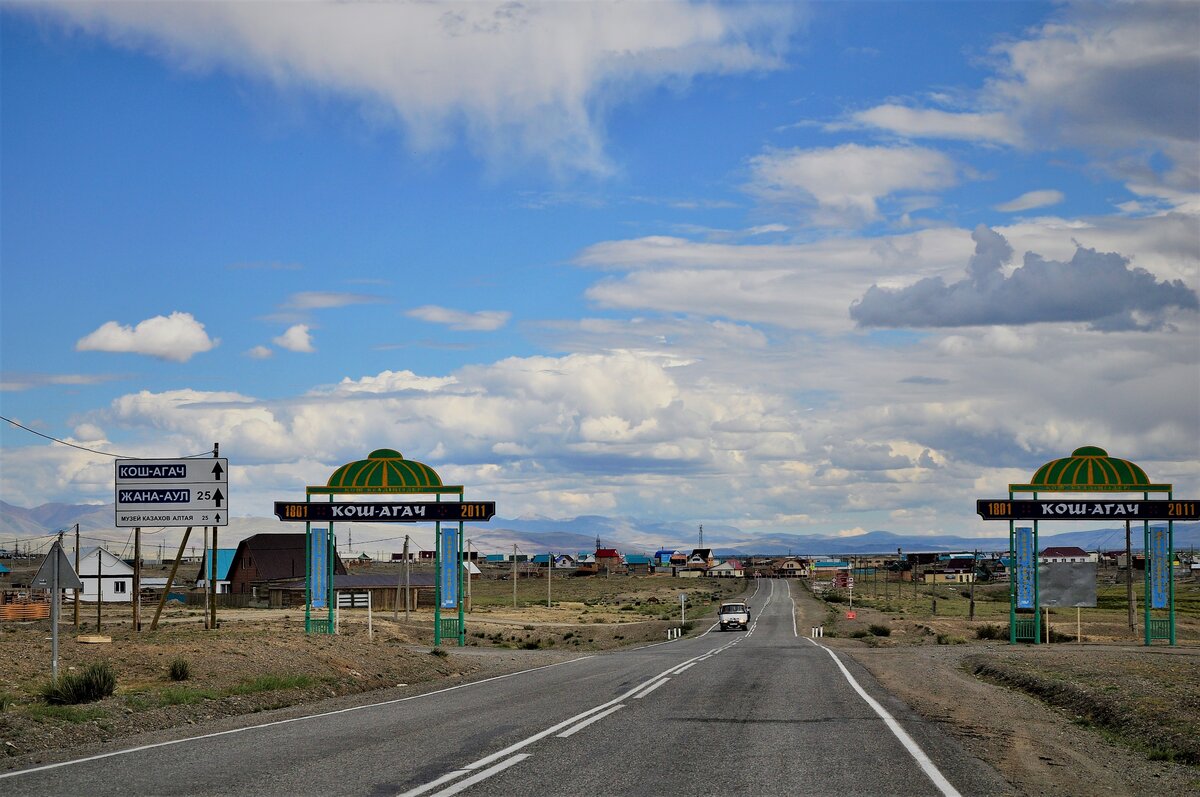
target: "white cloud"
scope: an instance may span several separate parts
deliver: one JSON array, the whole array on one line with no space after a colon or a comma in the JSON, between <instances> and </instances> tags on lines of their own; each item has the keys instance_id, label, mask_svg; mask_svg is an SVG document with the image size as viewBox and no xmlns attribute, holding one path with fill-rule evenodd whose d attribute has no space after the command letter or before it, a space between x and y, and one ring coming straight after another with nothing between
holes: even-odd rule
<instances>
[{"instance_id":1,"label":"white cloud","mask_svg":"<svg viewBox=\"0 0 1200 797\"><path fill-rule=\"evenodd\" d=\"M955 113L932 109L917 109L894 104L884 104L852 115L851 119L858 125L878 128L909 138L933 138L1018 144L1021 139L1021 131L1012 118L1002 113L981 113L961 112ZM830 129L837 129L841 125L830 125Z\"/></svg>"},{"instance_id":2,"label":"white cloud","mask_svg":"<svg viewBox=\"0 0 1200 797\"><path fill-rule=\"evenodd\" d=\"M246 356L256 359L267 359L273 356L273 350L266 346L260 345L256 345L245 352Z\"/></svg>"},{"instance_id":3,"label":"white cloud","mask_svg":"<svg viewBox=\"0 0 1200 797\"><path fill-rule=\"evenodd\" d=\"M406 315L432 323L445 325L455 330L466 331L493 331L504 326L512 315L506 311L480 311L472 313L431 305L426 305L407 311Z\"/></svg>"},{"instance_id":4,"label":"white cloud","mask_svg":"<svg viewBox=\"0 0 1200 797\"><path fill-rule=\"evenodd\" d=\"M874 221L880 217L879 201L902 192L932 190L952 186L957 182L959 169L947 155L933 150L912 146L868 146L845 144L833 148L799 149L770 151L751 159L752 179L748 188L752 193L771 201L815 206L813 221L825 224L850 224Z\"/></svg>"},{"instance_id":5,"label":"white cloud","mask_svg":"<svg viewBox=\"0 0 1200 797\"><path fill-rule=\"evenodd\" d=\"M996 210L1003 212L1019 212L1032 209L1049 206L1061 203L1065 198L1062 192L1055 190L1047 189L1027 192L1012 200L995 206Z\"/></svg>"},{"instance_id":6,"label":"white cloud","mask_svg":"<svg viewBox=\"0 0 1200 797\"><path fill-rule=\"evenodd\" d=\"M291 295L284 306L290 309L303 310L337 308L357 304L364 304L381 303L387 301L381 297L372 295L341 292L310 291L296 293Z\"/></svg>"},{"instance_id":7,"label":"white cloud","mask_svg":"<svg viewBox=\"0 0 1200 797\"><path fill-rule=\"evenodd\" d=\"M46 386L59 385L73 386L102 384L102 383L120 378L111 374L52 374L20 372L4 372L0 377L0 392L17 392Z\"/></svg>"},{"instance_id":8,"label":"white cloud","mask_svg":"<svg viewBox=\"0 0 1200 797\"><path fill-rule=\"evenodd\" d=\"M202 323L198 322L191 314L177 311L168 316L157 316L145 320L132 327L111 320L79 340L75 347L77 351L98 351L120 353L135 353L178 362L185 362L198 353L206 352L218 345L219 340L209 338Z\"/></svg>"},{"instance_id":9,"label":"white cloud","mask_svg":"<svg viewBox=\"0 0 1200 797\"><path fill-rule=\"evenodd\" d=\"M372 3L293 3L283 13L273 4L224 2L133 4L60 2L49 12L122 46L149 51L189 71L223 68L287 87L296 86L360 100L366 114L381 122L399 121L414 148L425 150L447 145L458 131L495 166L526 157L544 160L557 170L603 172L608 169L598 116L626 95L658 84L676 86L696 76L776 69L788 37L799 21L800 12L782 5L732 7L672 2L607 4L538 2Z\"/></svg>"},{"instance_id":10,"label":"white cloud","mask_svg":"<svg viewBox=\"0 0 1200 797\"><path fill-rule=\"evenodd\" d=\"M286 350L301 353L311 353L315 351L308 326L304 324L297 324L290 327L281 335L273 339L273 343Z\"/></svg>"}]
</instances>

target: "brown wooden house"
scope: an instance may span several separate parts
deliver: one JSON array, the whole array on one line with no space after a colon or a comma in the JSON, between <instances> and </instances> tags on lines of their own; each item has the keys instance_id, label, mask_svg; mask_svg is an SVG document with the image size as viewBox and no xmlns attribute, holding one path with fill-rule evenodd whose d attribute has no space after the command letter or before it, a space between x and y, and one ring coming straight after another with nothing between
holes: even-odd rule
<instances>
[{"instance_id":1,"label":"brown wooden house","mask_svg":"<svg viewBox=\"0 0 1200 797\"><path fill-rule=\"evenodd\" d=\"M242 540L237 547L228 575L231 593L251 594L258 587L258 595L265 597L270 583L306 577L305 533L260 533ZM346 575L347 571L340 557L335 553L334 573L340 575Z\"/></svg>"}]
</instances>

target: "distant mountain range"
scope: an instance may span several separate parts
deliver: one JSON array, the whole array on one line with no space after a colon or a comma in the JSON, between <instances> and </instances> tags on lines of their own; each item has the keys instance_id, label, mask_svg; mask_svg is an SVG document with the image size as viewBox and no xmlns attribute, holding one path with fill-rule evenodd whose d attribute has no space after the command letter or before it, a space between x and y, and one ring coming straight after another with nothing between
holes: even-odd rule
<instances>
[{"instance_id":1,"label":"distant mountain range","mask_svg":"<svg viewBox=\"0 0 1200 797\"><path fill-rule=\"evenodd\" d=\"M466 529L474 550L484 553L507 552L515 545L527 555L551 551L592 551L597 541L626 553L652 553L661 548L690 550L698 545L699 528L689 523L644 521L637 519L589 515L568 519L494 517L488 524L471 524ZM1006 525L997 523L997 535L984 538L949 535L917 536L879 530L848 537L778 533L751 533L729 525L704 524L704 544L719 556L868 554L924 551L1007 550L1008 542ZM133 530L114 528L114 505L47 504L29 509L0 501L0 548L11 548L14 542L44 550L52 533L78 525L87 545L100 538L121 546ZM427 550L433 548L433 526L426 524L358 524L338 527L339 546L376 555L401 550L405 534L412 536L413 547ZM1124 526L1039 535L1041 546L1077 546L1088 550L1124 548ZM253 534L302 530L299 524L281 522L273 517L232 517L229 526L220 528L219 545L226 548ZM1176 550L1200 547L1200 523L1176 523L1175 540ZM144 535L143 545L178 546L184 529L168 529L164 532ZM1141 550L1141 527L1135 523L1132 538L1133 548ZM199 550L204 544L197 528L188 543Z\"/></svg>"}]
</instances>

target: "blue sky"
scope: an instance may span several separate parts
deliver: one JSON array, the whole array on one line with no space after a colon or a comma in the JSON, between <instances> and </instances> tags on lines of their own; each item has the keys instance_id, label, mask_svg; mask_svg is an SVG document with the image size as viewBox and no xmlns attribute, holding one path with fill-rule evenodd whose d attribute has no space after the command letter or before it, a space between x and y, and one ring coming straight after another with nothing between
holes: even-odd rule
<instances>
[{"instance_id":1,"label":"blue sky","mask_svg":"<svg viewBox=\"0 0 1200 797\"><path fill-rule=\"evenodd\" d=\"M217 441L230 461L234 513L258 515L376 447L396 448L514 516L618 515L803 533L986 533L972 505L1080 445L1099 445L1191 495L1200 482L1200 149L1200 9L1193 4L851 3L712 5L662 2L635 4L7 4L0 7L0 257L0 405L6 418L84 447L133 457L196 454ZM0 430L0 499L23 506L111 501L111 458L55 444L6 424Z\"/></svg>"}]
</instances>

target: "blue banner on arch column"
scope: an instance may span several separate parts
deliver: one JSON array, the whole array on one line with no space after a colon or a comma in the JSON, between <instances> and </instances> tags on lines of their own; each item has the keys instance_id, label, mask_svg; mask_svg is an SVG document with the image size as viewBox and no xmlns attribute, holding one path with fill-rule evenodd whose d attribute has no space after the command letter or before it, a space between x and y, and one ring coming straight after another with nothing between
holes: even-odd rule
<instances>
[{"instance_id":1,"label":"blue banner on arch column","mask_svg":"<svg viewBox=\"0 0 1200 797\"><path fill-rule=\"evenodd\" d=\"M1033 529L1029 527L1018 527L1016 531L1015 572L1017 604L1017 608L1026 609L1036 608L1035 582L1036 566L1036 553L1034 549L1034 540Z\"/></svg>"},{"instance_id":2,"label":"blue banner on arch column","mask_svg":"<svg viewBox=\"0 0 1200 797\"><path fill-rule=\"evenodd\" d=\"M461 566L458 548L458 536L456 527L446 526L441 528L440 541L440 548L438 552L441 596L441 609L454 609L458 607L459 580L458 575Z\"/></svg>"},{"instance_id":3,"label":"blue banner on arch column","mask_svg":"<svg viewBox=\"0 0 1200 797\"><path fill-rule=\"evenodd\" d=\"M1158 527L1150 529L1150 574L1151 608L1158 609L1168 608L1169 602L1170 581L1172 576L1171 555L1169 541L1168 528Z\"/></svg>"},{"instance_id":4,"label":"blue banner on arch column","mask_svg":"<svg viewBox=\"0 0 1200 797\"><path fill-rule=\"evenodd\" d=\"M327 608L329 562L328 555L328 529L319 527L311 529L310 572L311 607L316 608Z\"/></svg>"}]
</instances>

